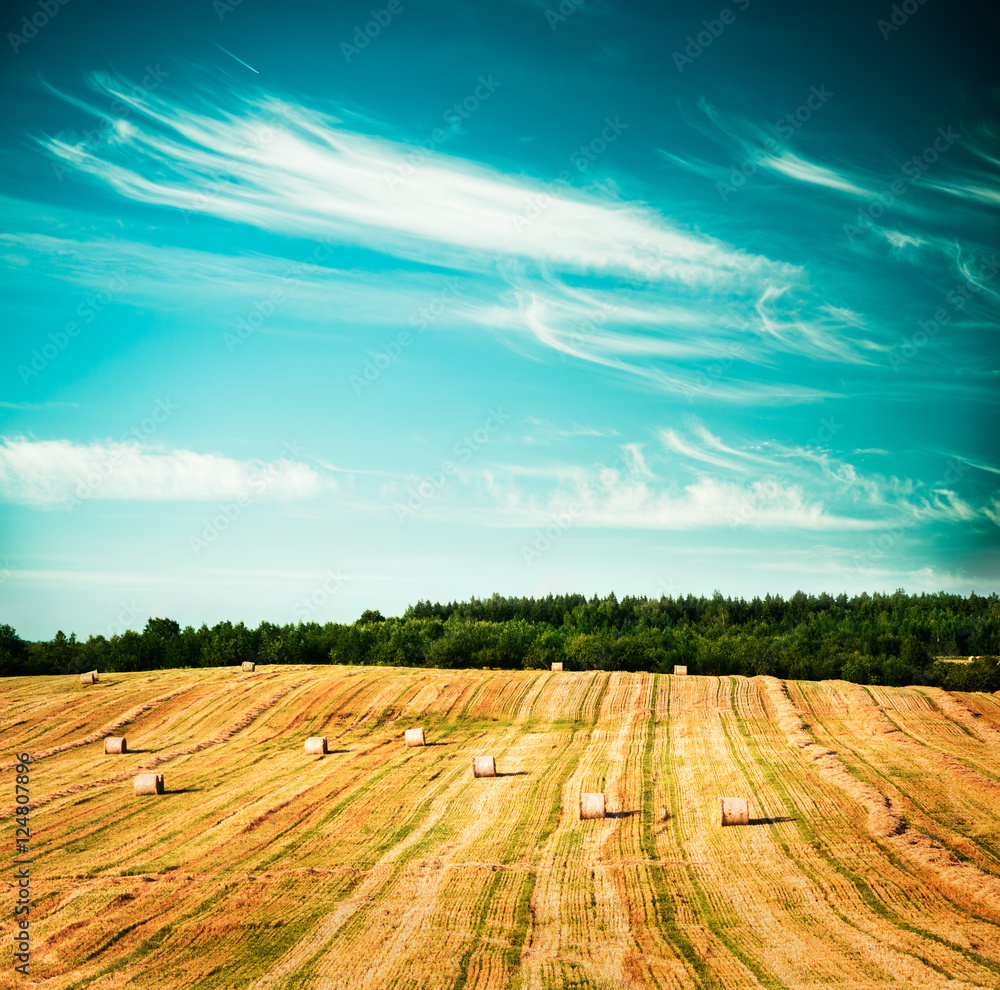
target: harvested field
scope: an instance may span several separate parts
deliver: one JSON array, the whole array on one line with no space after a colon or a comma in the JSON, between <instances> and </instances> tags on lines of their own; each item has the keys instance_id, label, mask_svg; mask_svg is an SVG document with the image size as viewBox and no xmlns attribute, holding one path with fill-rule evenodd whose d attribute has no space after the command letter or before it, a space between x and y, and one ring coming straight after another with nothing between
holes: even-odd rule
<instances>
[{"instance_id":1,"label":"harvested field","mask_svg":"<svg viewBox=\"0 0 1000 990\"><path fill-rule=\"evenodd\" d=\"M258 666L252 678L219 668L103 675L83 692L76 677L0 678L0 765L11 783L14 752L31 752L32 842L31 979L12 970L13 841L4 844L1 988L293 988L679 988L912 988L968 990L1000 987L1000 698L925 688L621 673ZM751 797L748 825L720 827L720 797ZM169 787L154 799L133 796L133 779L140 773L164 773ZM580 821L580 794L604 793L606 818ZM492 753L503 772L484 782L469 772L474 756ZM326 736L332 759L302 760L303 738ZM104 756L103 739L127 733L128 753ZM424 726L427 746L401 746L406 727Z\"/></svg>"}]
</instances>

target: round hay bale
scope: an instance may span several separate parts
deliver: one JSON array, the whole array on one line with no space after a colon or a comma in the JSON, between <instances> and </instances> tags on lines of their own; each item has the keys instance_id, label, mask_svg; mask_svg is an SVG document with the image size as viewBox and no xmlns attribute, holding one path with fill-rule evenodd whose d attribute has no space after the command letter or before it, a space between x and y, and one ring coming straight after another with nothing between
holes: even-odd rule
<instances>
[{"instance_id":1,"label":"round hay bale","mask_svg":"<svg viewBox=\"0 0 1000 990\"><path fill-rule=\"evenodd\" d=\"M605 797L603 793L581 793L580 798L580 816L581 820L588 819L601 819L605 818L606 811L605 804Z\"/></svg>"},{"instance_id":2,"label":"round hay bale","mask_svg":"<svg viewBox=\"0 0 1000 990\"><path fill-rule=\"evenodd\" d=\"M495 777L496 773L495 758L491 756L476 756L473 760L473 769L475 778L486 777Z\"/></svg>"},{"instance_id":3,"label":"round hay bale","mask_svg":"<svg viewBox=\"0 0 1000 990\"><path fill-rule=\"evenodd\" d=\"M305 755L323 755L328 753L327 736L317 736L315 737L309 737L305 742Z\"/></svg>"},{"instance_id":4,"label":"round hay bale","mask_svg":"<svg viewBox=\"0 0 1000 990\"><path fill-rule=\"evenodd\" d=\"M82 685L93 684L98 682L98 671L95 670L80 674L80 681Z\"/></svg>"},{"instance_id":5,"label":"round hay bale","mask_svg":"<svg viewBox=\"0 0 1000 990\"><path fill-rule=\"evenodd\" d=\"M255 663L252 661L243 661L242 664L242 672L254 672L255 668Z\"/></svg>"},{"instance_id":6,"label":"round hay bale","mask_svg":"<svg viewBox=\"0 0 1000 990\"><path fill-rule=\"evenodd\" d=\"M720 799L721 811L721 826L738 825L747 825L749 821L749 799L733 797L724 797Z\"/></svg>"},{"instance_id":7,"label":"round hay bale","mask_svg":"<svg viewBox=\"0 0 1000 990\"><path fill-rule=\"evenodd\" d=\"M552 662L551 667L551 671L563 671L564 667L562 662Z\"/></svg>"},{"instance_id":8,"label":"round hay bale","mask_svg":"<svg viewBox=\"0 0 1000 990\"><path fill-rule=\"evenodd\" d=\"M414 747L426 745L424 732L423 728L406 729L405 736L405 742L408 747Z\"/></svg>"},{"instance_id":9,"label":"round hay bale","mask_svg":"<svg viewBox=\"0 0 1000 990\"><path fill-rule=\"evenodd\" d=\"M104 741L104 754L127 754L127 742L125 737L107 737Z\"/></svg>"},{"instance_id":10,"label":"round hay bale","mask_svg":"<svg viewBox=\"0 0 1000 990\"><path fill-rule=\"evenodd\" d=\"M687 675L687 665L674 665L674 675Z\"/></svg>"},{"instance_id":11,"label":"round hay bale","mask_svg":"<svg viewBox=\"0 0 1000 990\"><path fill-rule=\"evenodd\" d=\"M134 795L160 794L164 794L164 778L162 774L152 773L145 773L137 775L134 779Z\"/></svg>"}]
</instances>

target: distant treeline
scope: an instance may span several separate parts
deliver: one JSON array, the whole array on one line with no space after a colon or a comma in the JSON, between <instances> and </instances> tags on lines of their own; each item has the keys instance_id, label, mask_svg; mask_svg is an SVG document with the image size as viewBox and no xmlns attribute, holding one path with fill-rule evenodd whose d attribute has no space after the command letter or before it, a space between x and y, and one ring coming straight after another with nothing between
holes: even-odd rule
<instances>
[{"instance_id":1,"label":"distant treeline","mask_svg":"<svg viewBox=\"0 0 1000 990\"><path fill-rule=\"evenodd\" d=\"M779 596L735 600L716 593L711 597L591 597L575 594L530 598L499 596L445 604L420 601L393 619L368 610L354 623L305 623L278 625L264 621L254 629L227 621L197 629L166 618L149 619L141 633L130 630L114 637L90 636L85 643L60 631L52 641L24 642L9 625L0 627L0 675L71 673L94 669L104 672L233 665L249 659L264 664L348 664L459 668L546 668L555 660L570 669L672 672L674 664L686 665L690 674L767 674L796 679L843 679L870 684L934 684L953 690L1000 691L1000 598L946 594L909 595L900 590L893 594L818 596L797 592L786 600ZM965 664L938 662L937 657L979 655L985 659Z\"/></svg>"}]
</instances>

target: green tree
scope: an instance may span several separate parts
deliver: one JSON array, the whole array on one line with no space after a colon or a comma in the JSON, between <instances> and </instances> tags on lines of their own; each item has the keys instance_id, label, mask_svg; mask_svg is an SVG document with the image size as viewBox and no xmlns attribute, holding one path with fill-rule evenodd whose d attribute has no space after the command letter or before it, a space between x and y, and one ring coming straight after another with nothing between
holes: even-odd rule
<instances>
[{"instance_id":1,"label":"green tree","mask_svg":"<svg viewBox=\"0 0 1000 990\"><path fill-rule=\"evenodd\" d=\"M179 636L182 631L178 622L172 619L166 618L149 618L143 631L144 634L149 634L158 636L165 640L168 640Z\"/></svg>"},{"instance_id":2,"label":"green tree","mask_svg":"<svg viewBox=\"0 0 1000 990\"><path fill-rule=\"evenodd\" d=\"M29 645L19 636L10 624L0 625L0 676L15 676L29 673L28 667L30 655Z\"/></svg>"},{"instance_id":3,"label":"green tree","mask_svg":"<svg viewBox=\"0 0 1000 990\"><path fill-rule=\"evenodd\" d=\"M76 640L75 633L67 637L63 631L59 630L52 642L40 641L30 645L30 674L68 674L81 672L82 668L80 661L80 645Z\"/></svg>"}]
</instances>

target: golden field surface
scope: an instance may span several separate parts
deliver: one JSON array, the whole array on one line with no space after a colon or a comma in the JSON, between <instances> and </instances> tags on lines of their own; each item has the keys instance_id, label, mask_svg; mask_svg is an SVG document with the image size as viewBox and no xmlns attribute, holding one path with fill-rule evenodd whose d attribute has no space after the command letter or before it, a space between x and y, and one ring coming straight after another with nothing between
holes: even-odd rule
<instances>
[{"instance_id":1,"label":"golden field surface","mask_svg":"<svg viewBox=\"0 0 1000 990\"><path fill-rule=\"evenodd\" d=\"M1000 988L1000 697L935 689L635 673L450 670L296 666L106 674L85 688L76 676L0 679L0 783L4 816L0 987L91 988L553 988ZM31 973L14 973L14 753L31 753ZM750 798L749 825L719 827L721 796ZM134 797L132 777L147 770L165 775L166 794ZM580 821L580 792L604 792L608 817ZM470 765L476 755L494 755L499 776L476 779ZM127 736L128 754L103 755L104 736ZM304 741L326 734L330 754L306 757ZM428 746L407 748L403 731L423 726Z\"/></svg>"}]
</instances>

